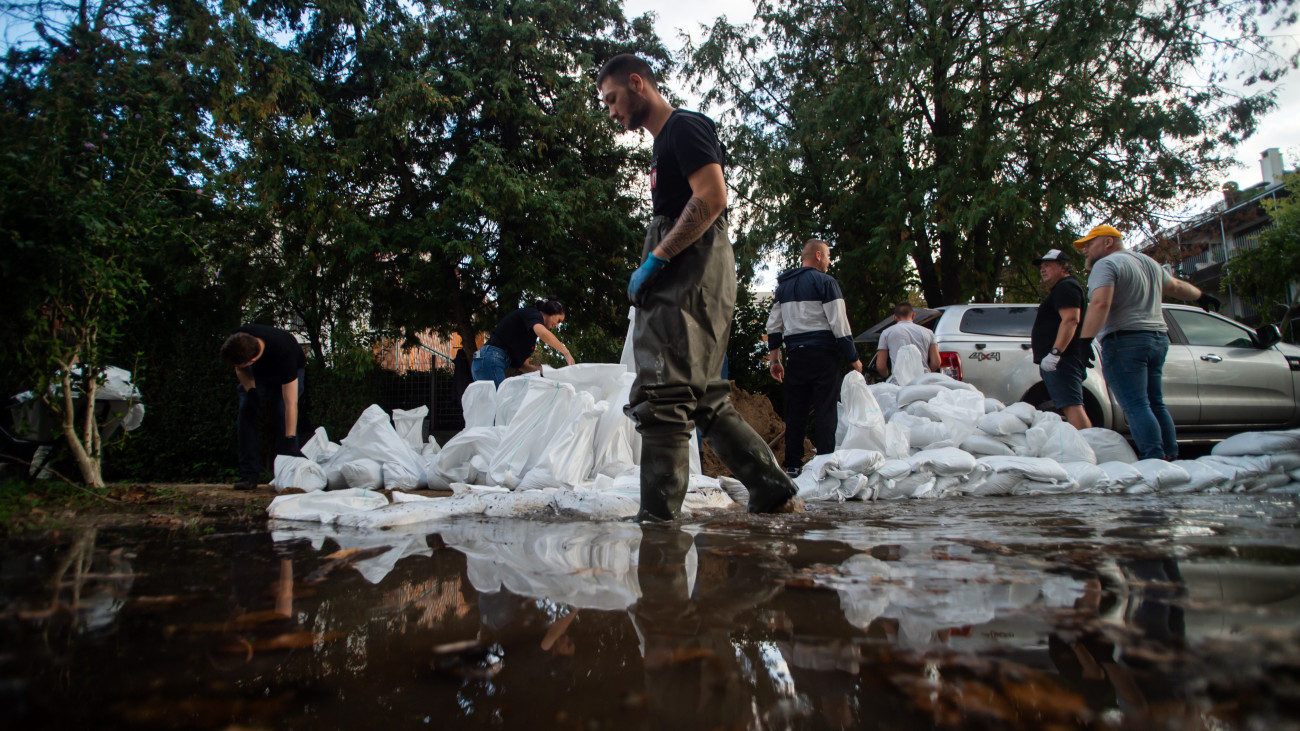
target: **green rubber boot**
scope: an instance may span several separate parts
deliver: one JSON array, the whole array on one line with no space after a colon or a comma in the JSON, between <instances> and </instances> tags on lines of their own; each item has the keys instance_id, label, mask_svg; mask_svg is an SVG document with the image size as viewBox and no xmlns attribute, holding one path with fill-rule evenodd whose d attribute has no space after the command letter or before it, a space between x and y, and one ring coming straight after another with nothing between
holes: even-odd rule
<instances>
[{"instance_id":1,"label":"green rubber boot","mask_svg":"<svg viewBox=\"0 0 1300 731\"><path fill-rule=\"evenodd\" d=\"M674 520L679 517L681 507L689 482L689 435L675 435L648 437L643 435L640 467L641 507L636 520L652 522Z\"/></svg>"}]
</instances>

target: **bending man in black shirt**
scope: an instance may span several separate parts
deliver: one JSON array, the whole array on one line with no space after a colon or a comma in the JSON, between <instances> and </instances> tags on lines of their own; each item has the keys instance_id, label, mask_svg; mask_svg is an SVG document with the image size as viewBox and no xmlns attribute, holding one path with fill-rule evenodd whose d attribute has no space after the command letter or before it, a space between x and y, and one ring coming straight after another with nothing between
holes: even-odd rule
<instances>
[{"instance_id":1,"label":"bending man in black shirt","mask_svg":"<svg viewBox=\"0 0 1300 731\"><path fill-rule=\"evenodd\" d=\"M1079 338L1079 330L1086 307L1082 286L1071 275L1071 263L1065 251L1054 248L1032 263L1039 268L1042 282L1049 292L1040 305L1031 333L1033 360L1040 365L1040 374L1051 398L1068 422L1078 429L1090 428L1091 424L1083 405L1082 383L1092 356L1092 340Z\"/></svg>"},{"instance_id":2,"label":"bending man in black shirt","mask_svg":"<svg viewBox=\"0 0 1300 731\"><path fill-rule=\"evenodd\" d=\"M296 432L299 399L303 391L305 379L305 354L297 341L289 332L269 326L250 324L235 329L222 346L220 352L222 359L234 367L238 382L239 411L237 421L237 433L240 477L233 487L237 490L251 490L256 488L261 467L258 434L258 418L260 405L265 404L274 409L277 416L277 446L277 454L301 457Z\"/></svg>"},{"instance_id":3,"label":"bending man in black shirt","mask_svg":"<svg viewBox=\"0 0 1300 731\"><path fill-rule=\"evenodd\" d=\"M736 293L734 259L727 233L724 155L713 122L703 115L673 108L659 93L652 71L641 58L624 54L610 59L599 72L595 84L612 118L629 130L648 129L654 138L650 176L653 217L643 246L643 264L631 275L628 297L637 308L632 342L637 372L627 410L642 436L640 520L669 520L678 517L689 478L689 437L696 426L722 461L749 489L749 512L798 511L797 488L778 463L771 450L731 406L729 382L718 378L726 350Z\"/></svg>"}]
</instances>

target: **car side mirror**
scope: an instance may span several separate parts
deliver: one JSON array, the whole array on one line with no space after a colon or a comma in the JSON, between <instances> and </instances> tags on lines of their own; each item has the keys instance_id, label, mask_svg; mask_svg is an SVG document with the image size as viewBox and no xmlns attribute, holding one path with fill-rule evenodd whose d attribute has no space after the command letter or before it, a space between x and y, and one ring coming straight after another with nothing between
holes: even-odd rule
<instances>
[{"instance_id":1,"label":"car side mirror","mask_svg":"<svg viewBox=\"0 0 1300 731\"><path fill-rule=\"evenodd\" d=\"M1257 345L1262 349L1268 349L1282 340L1280 330L1277 325L1268 325L1258 328L1255 332Z\"/></svg>"}]
</instances>

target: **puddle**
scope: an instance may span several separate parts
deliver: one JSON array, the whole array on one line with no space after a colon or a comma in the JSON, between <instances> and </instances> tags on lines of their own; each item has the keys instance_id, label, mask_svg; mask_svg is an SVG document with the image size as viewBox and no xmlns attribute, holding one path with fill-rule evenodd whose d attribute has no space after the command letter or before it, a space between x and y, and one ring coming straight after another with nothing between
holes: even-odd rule
<instances>
[{"instance_id":1,"label":"puddle","mask_svg":"<svg viewBox=\"0 0 1300 731\"><path fill-rule=\"evenodd\" d=\"M191 535L145 530L85 532L58 542L10 542L0 567L0 724L7 729L88 726L99 728L351 728L377 724L450 728L822 728L1300 728L1300 506L1286 495L1189 495L1173 497L1074 496L816 505L806 515L777 518L728 513L678 526L472 518L409 529L364 533L274 521L263 531Z\"/></svg>"}]
</instances>

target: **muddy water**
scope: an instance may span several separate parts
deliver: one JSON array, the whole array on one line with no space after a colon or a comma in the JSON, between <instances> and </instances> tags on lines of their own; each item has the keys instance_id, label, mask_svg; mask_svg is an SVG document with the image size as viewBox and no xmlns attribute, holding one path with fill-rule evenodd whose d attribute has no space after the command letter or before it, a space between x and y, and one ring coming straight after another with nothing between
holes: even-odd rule
<instances>
[{"instance_id":1,"label":"muddy water","mask_svg":"<svg viewBox=\"0 0 1300 731\"><path fill-rule=\"evenodd\" d=\"M549 520L466 519L406 532L351 534L303 524L279 523L260 531L197 535L133 531L86 532L54 542L10 543L0 569L0 726L7 728L367 728L912 728L1300 728L1300 510L1293 496L1212 495L1171 498L1075 496L816 506L806 515L775 518L727 514L667 527Z\"/></svg>"}]
</instances>

